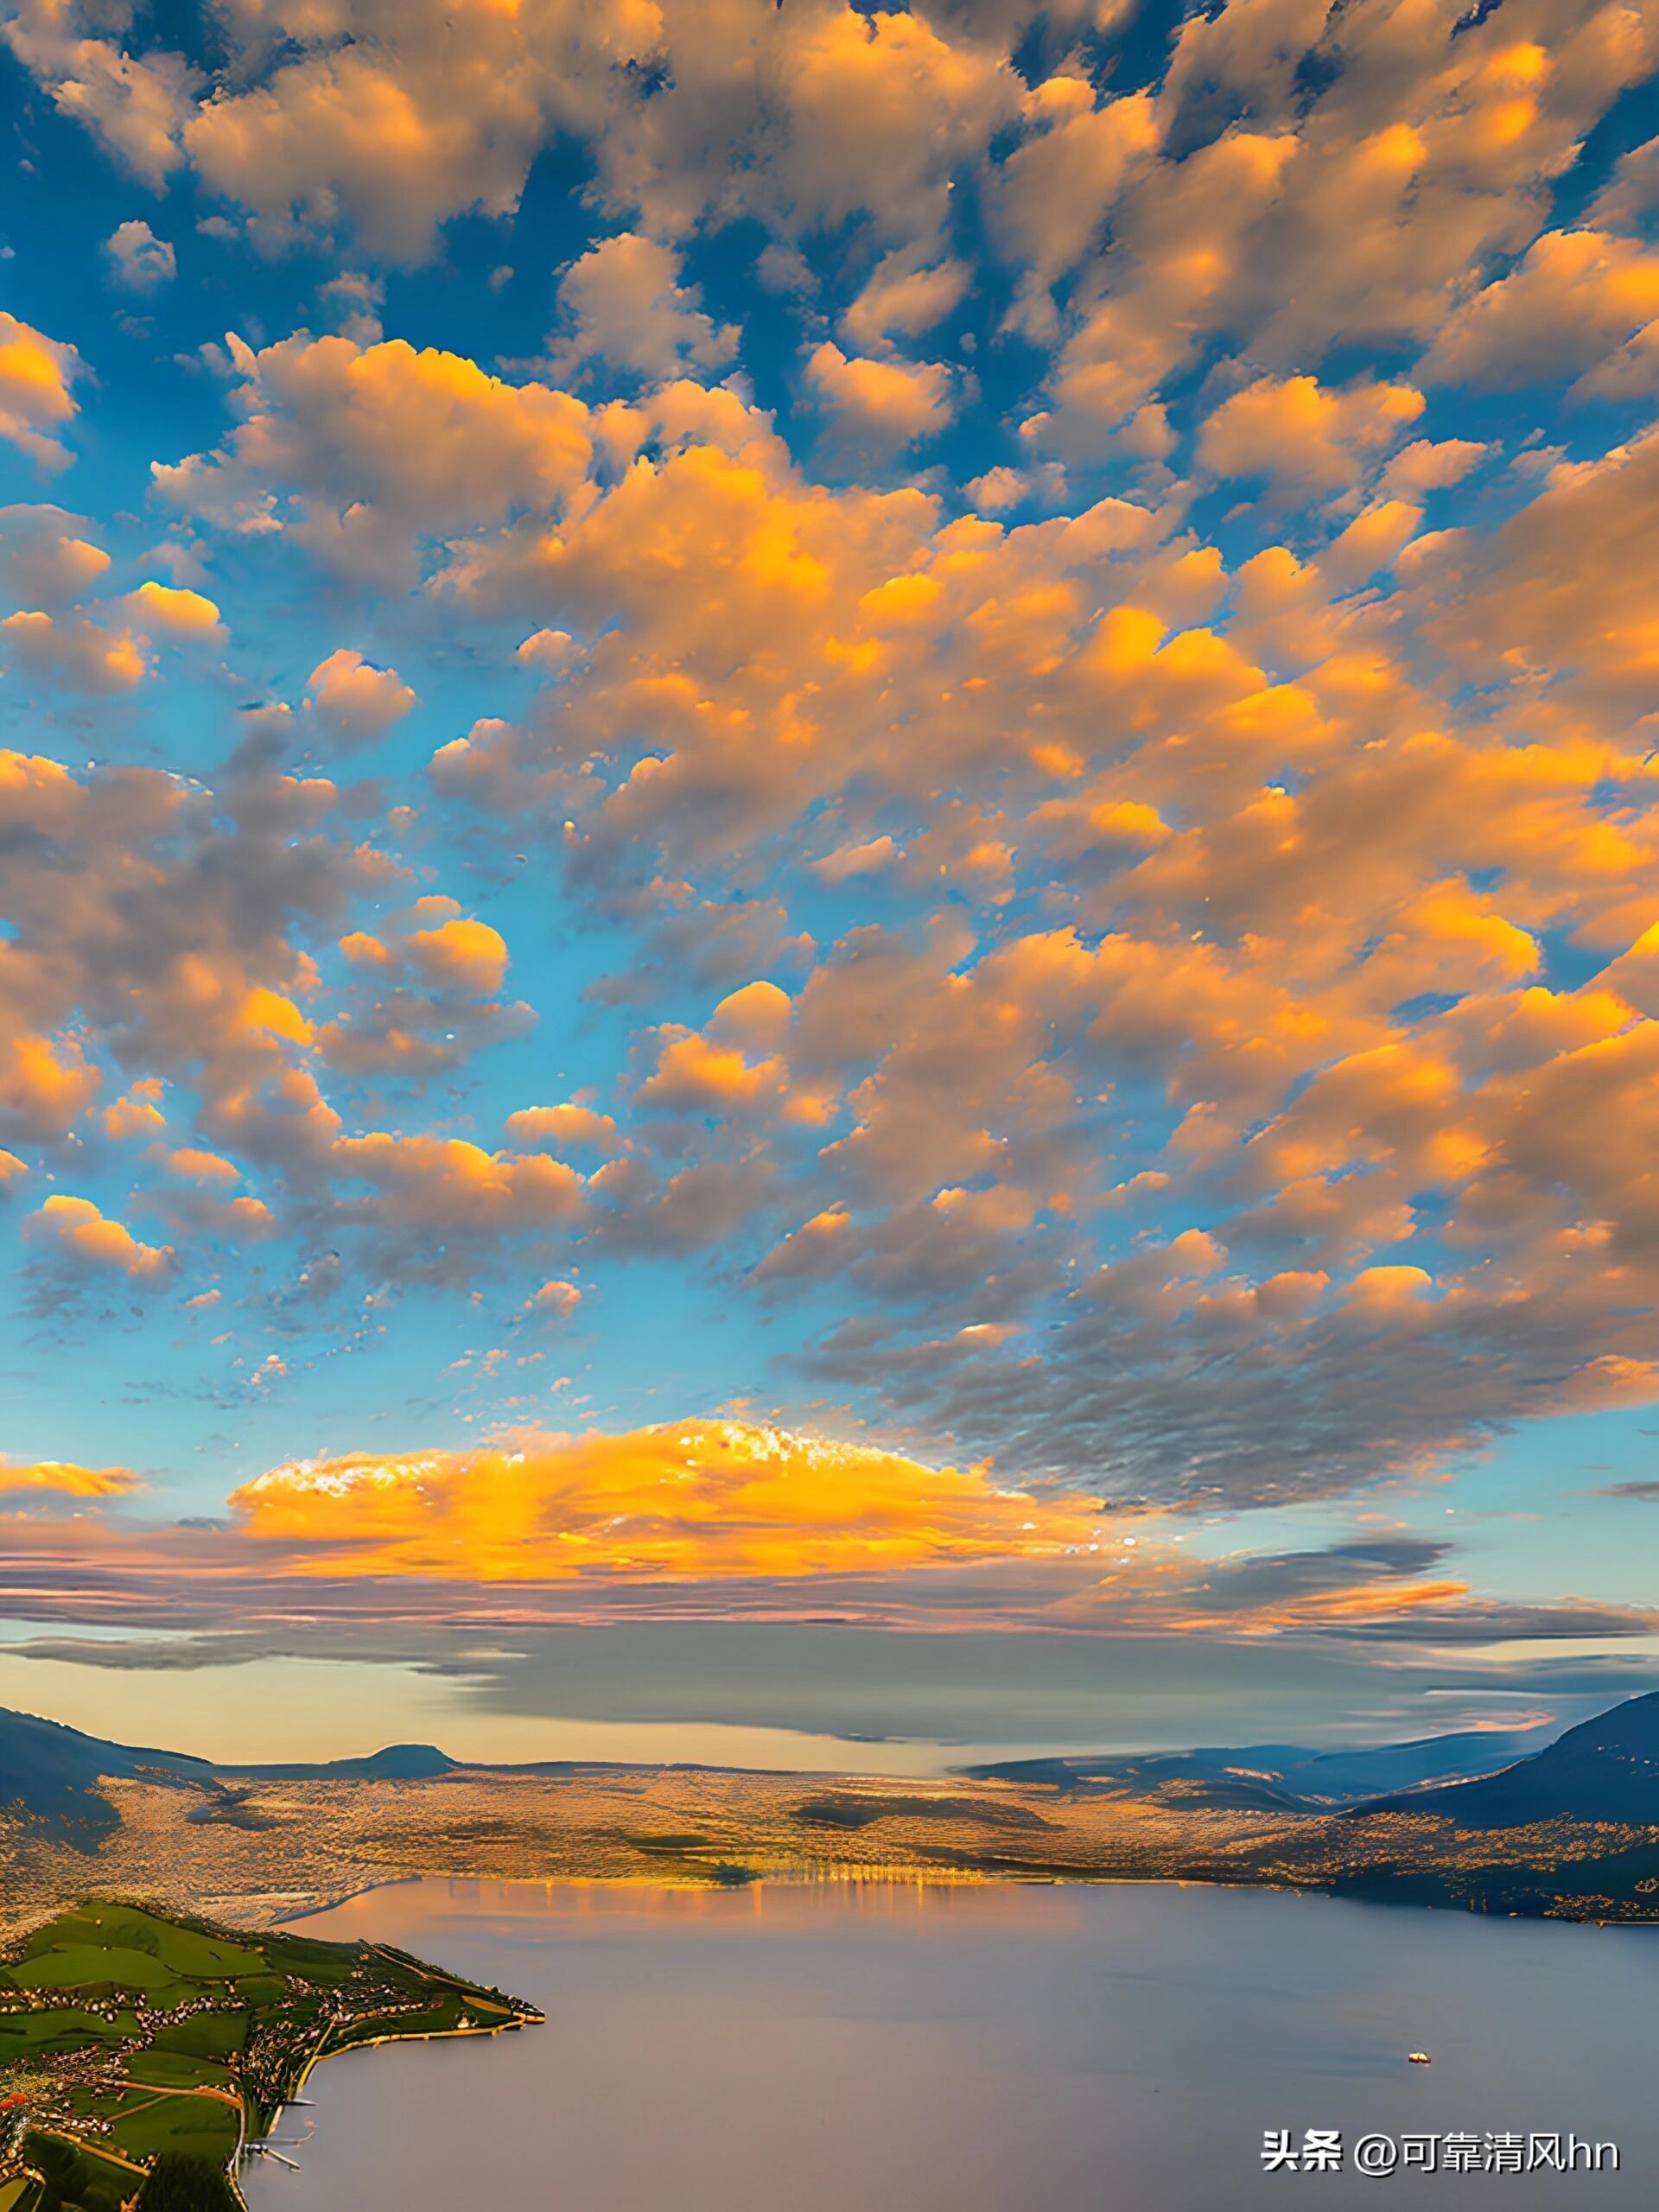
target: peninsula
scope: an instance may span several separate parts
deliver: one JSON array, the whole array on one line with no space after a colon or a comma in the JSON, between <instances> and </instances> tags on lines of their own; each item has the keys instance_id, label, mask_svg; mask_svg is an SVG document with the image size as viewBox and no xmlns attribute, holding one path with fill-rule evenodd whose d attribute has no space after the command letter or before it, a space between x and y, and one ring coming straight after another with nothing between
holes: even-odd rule
<instances>
[{"instance_id":1,"label":"peninsula","mask_svg":"<svg viewBox=\"0 0 1659 2212\"><path fill-rule=\"evenodd\" d=\"M165 2194L165 2202L201 2204L240 2201L232 2177L246 2158L260 2155L277 2115L320 2059L365 2044L408 2038L499 2033L543 2017L525 2004L376 1944L337 1944L284 1932L250 1934L118 1902L89 1902L59 1914L23 1937L0 1966L0 2212L141 2212L180 2178L195 2174L199 2195Z\"/></svg>"}]
</instances>

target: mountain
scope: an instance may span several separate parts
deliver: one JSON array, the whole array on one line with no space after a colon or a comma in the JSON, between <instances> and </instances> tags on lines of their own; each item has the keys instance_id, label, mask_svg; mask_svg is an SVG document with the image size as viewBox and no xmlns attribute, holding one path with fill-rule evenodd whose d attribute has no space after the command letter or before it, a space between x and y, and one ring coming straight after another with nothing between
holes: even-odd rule
<instances>
[{"instance_id":1,"label":"mountain","mask_svg":"<svg viewBox=\"0 0 1659 2212\"><path fill-rule=\"evenodd\" d=\"M252 1780L427 1780L456 1770L459 1764L433 1745L397 1745L369 1755L319 1763L294 1763L241 1765L220 1763L215 1770L222 1775Z\"/></svg>"},{"instance_id":2,"label":"mountain","mask_svg":"<svg viewBox=\"0 0 1659 2212\"><path fill-rule=\"evenodd\" d=\"M165 1861L188 1883L200 1830L242 1830L245 1848L200 1834L218 1880L263 1897L315 1865L314 1889L325 1895L349 1860L348 1837L372 1832L384 1857L390 1783L403 1802L392 1820L409 1870L647 1872L668 1855L712 1880L744 1859L734 1836L776 1860L840 1864L835 1837L868 1830L874 1857L1018 1878L1148 1878L1271 1884L1476 1910L1605 1920L1659 1921L1659 1691L1630 1700L1561 1734L1462 1734L1352 1751L1275 1745L1125 1756L1019 1760L970 1769L955 1785L854 1777L723 1774L712 1793L702 1777L720 1770L557 1763L490 1768L459 1763L432 1745L392 1745L360 1758L241 1764L115 1744L26 1714L0 1711L0 1916L33 1899L79 1894L95 1854L101 1882ZM137 1807L130 1853L118 1783L158 1783ZM719 1849L704 1829L709 1807L718 1806ZM618 1793L640 1808L619 1827ZM690 1793L673 1785L689 1771L700 1778Z\"/></svg>"},{"instance_id":3,"label":"mountain","mask_svg":"<svg viewBox=\"0 0 1659 2212\"><path fill-rule=\"evenodd\" d=\"M100 1778L145 1778L171 1781L206 1781L213 1773L209 1763L172 1752L123 1746L35 1716L0 1708L0 1809L21 1814L26 1823L54 1840L88 1850L119 1824L115 1812L96 1787Z\"/></svg>"},{"instance_id":4,"label":"mountain","mask_svg":"<svg viewBox=\"0 0 1659 2212\"><path fill-rule=\"evenodd\" d=\"M198 1786L209 1793L195 1817L220 1820L234 1810L235 1798L223 1785L221 1777L242 1782L289 1780L429 1780L453 1770L456 1764L433 1745L393 1745L367 1756L329 1762L238 1765L162 1750L125 1746L36 1716L0 1708L0 1813L21 1818L25 1833L89 1852L119 1825L118 1815L98 1785L101 1780L137 1778Z\"/></svg>"},{"instance_id":5,"label":"mountain","mask_svg":"<svg viewBox=\"0 0 1659 2212\"><path fill-rule=\"evenodd\" d=\"M1548 1728L1507 1732L1466 1732L1380 1746L1332 1751L1279 1744L1122 1757L1055 1758L1009 1761L963 1770L973 1778L1052 1784L1063 1793L1103 1787L1154 1792L1170 1803L1202 1810L1330 1811L1389 1792L1414 1792L1424 1785L1491 1773L1536 1750L1549 1738Z\"/></svg>"},{"instance_id":6,"label":"mountain","mask_svg":"<svg viewBox=\"0 0 1659 2212\"><path fill-rule=\"evenodd\" d=\"M1512 1828L1556 1819L1659 1828L1659 1691L1634 1698L1569 1730L1541 1751L1482 1778L1374 1799L1362 1808L1365 1813L1403 1811L1455 1820L1461 1827L1486 1830Z\"/></svg>"}]
</instances>

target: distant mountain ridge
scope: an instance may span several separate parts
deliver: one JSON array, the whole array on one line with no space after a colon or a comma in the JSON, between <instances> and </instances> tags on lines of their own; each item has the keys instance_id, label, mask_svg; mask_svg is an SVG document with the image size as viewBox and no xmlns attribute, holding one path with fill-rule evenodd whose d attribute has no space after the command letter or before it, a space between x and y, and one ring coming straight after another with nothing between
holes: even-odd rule
<instances>
[{"instance_id":1,"label":"distant mountain ridge","mask_svg":"<svg viewBox=\"0 0 1659 2212\"><path fill-rule=\"evenodd\" d=\"M1116 1786L1156 1791L1168 1801L1199 1809L1330 1812L1388 1793L1417 1792L1430 1785L1488 1774L1537 1751L1551 1739L1548 1726L1506 1732L1470 1731L1378 1746L1325 1750L1278 1744L1126 1756L1072 1757L1000 1762L962 1770L973 1778L1050 1783L1062 1790Z\"/></svg>"},{"instance_id":2,"label":"distant mountain ridge","mask_svg":"<svg viewBox=\"0 0 1659 2212\"><path fill-rule=\"evenodd\" d=\"M1363 1808L1368 1812L1402 1811L1455 1820L1461 1827L1497 1831L1555 1819L1659 1827L1659 1691L1630 1700L1570 1729L1538 1753L1482 1777L1374 1800Z\"/></svg>"},{"instance_id":3,"label":"distant mountain ridge","mask_svg":"<svg viewBox=\"0 0 1659 2212\"><path fill-rule=\"evenodd\" d=\"M965 1866L995 1876L1088 1878L1099 1872L1232 1882L1293 1878L1343 1892L1487 1910L1653 1920L1659 1891L1659 1691L1629 1700L1563 1732L1459 1733L1351 1751L1280 1745L1127 1756L1019 1760L963 1769L954 1795L938 1784L842 1777L791 1811L802 1835L853 1828L885 1839L903 1821L918 1862ZM397 1745L336 1761L239 1763L113 1743L35 1716L0 1709L0 1847L21 1869L65 1849L89 1857L115 1850L124 1833L118 1783L141 1780L179 1794L179 1834L196 1827L243 1828L255 1853L261 1837L309 1816L288 1800L281 1785L347 1785L337 1810L346 1819L350 1784L442 1793L406 1808L418 1828L493 1849L524 1816L517 1802L491 1801L490 1783L537 1778L632 1790L684 1769L584 1760L489 1766L455 1760L434 1745ZM652 1866L666 1844L696 1846L698 1869L724 1864L683 1817L634 1840ZM1068 1856L1067 1821L1093 1799L1107 1815L1103 1858ZM1122 1797L1133 1835L1140 1805L1160 1814L1141 1857L1114 1841L1109 1808ZM631 1833L600 1822L603 1858ZM1575 1825L1570 1850L1547 1830L1553 1821ZM364 1801L364 1818L380 1819L385 1802ZM1484 1842L1507 1831L1516 1833L1513 1848ZM541 1833L563 1836L562 1815ZM741 1802L741 1774L724 1769Z\"/></svg>"}]
</instances>

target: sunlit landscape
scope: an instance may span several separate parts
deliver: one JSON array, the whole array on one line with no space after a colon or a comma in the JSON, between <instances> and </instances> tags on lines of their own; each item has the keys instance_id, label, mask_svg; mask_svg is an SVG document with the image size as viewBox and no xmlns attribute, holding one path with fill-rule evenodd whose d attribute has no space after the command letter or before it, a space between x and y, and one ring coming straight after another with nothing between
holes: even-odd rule
<instances>
[{"instance_id":1,"label":"sunlit landscape","mask_svg":"<svg viewBox=\"0 0 1659 2212\"><path fill-rule=\"evenodd\" d=\"M0 2212L452 2212L456 2201L689 2211L1208 2212L1291 2186L1339 2204L1382 2176L1408 2207L1478 2171L1532 2204L1653 2202L1659 2145L1628 2057L1659 1919L1659 14L1617 0L0 0L0 1248L10 1294L0 1395ZM629 2138L641 2046L656 2052L660 2148Z\"/></svg>"}]
</instances>

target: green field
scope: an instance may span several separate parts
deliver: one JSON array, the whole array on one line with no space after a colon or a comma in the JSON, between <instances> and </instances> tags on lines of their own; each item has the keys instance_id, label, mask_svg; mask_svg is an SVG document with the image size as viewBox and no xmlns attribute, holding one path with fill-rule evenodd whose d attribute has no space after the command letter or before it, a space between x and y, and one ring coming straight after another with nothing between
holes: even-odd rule
<instances>
[{"instance_id":1,"label":"green field","mask_svg":"<svg viewBox=\"0 0 1659 2212\"><path fill-rule=\"evenodd\" d=\"M33 1932L0 1966L0 2212L119 2212L139 2198L149 2165L163 2152L179 2152L231 2170L245 2141L257 2140L316 2059L367 2041L486 2031L539 2017L529 2008L377 1945L337 1945L283 1934L247 1936L124 1904L94 1902L73 1910Z\"/></svg>"}]
</instances>

